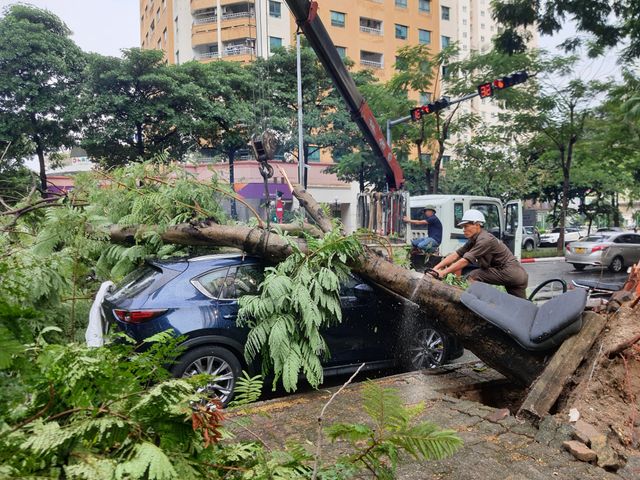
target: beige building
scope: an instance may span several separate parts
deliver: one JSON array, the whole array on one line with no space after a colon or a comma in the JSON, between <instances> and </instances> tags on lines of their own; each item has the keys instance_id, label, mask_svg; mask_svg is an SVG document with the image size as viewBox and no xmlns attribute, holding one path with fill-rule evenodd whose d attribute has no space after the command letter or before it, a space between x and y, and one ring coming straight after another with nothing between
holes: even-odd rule
<instances>
[{"instance_id":1,"label":"beige building","mask_svg":"<svg viewBox=\"0 0 640 480\"><path fill-rule=\"evenodd\" d=\"M190 60L209 61L218 59L248 61L258 57L267 57L274 47L295 45L296 24L283 0L140 0L141 48L164 50L168 63L179 64ZM324 0L319 5L319 14L340 54L352 58L358 68L368 68L374 70L381 80L388 80L393 73L396 52L401 46L423 43L432 46L434 53L441 48L439 0L360 0L356 1Z\"/></svg>"}]
</instances>

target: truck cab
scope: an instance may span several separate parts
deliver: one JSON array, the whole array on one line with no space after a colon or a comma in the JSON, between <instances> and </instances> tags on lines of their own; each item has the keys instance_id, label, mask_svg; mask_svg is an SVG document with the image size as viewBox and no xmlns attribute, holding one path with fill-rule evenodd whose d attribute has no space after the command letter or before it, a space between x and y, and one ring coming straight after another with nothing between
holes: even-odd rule
<instances>
[{"instance_id":1,"label":"truck cab","mask_svg":"<svg viewBox=\"0 0 640 480\"><path fill-rule=\"evenodd\" d=\"M446 256L459 248L468 240L464 237L462 228L456 227L462 218L464 211L472 208L481 211L484 215L486 220L485 229L504 242L519 260L521 256L522 232L522 206L520 201L511 201L504 205L499 199L491 197L460 195L424 195L420 196L411 196L409 202L410 218L418 220L423 218L422 209L428 205L436 207L436 214L442 224L443 230L442 242L439 248L439 255ZM429 234L426 225L415 225L407 224L406 235L407 244L416 238L425 237Z\"/></svg>"}]
</instances>

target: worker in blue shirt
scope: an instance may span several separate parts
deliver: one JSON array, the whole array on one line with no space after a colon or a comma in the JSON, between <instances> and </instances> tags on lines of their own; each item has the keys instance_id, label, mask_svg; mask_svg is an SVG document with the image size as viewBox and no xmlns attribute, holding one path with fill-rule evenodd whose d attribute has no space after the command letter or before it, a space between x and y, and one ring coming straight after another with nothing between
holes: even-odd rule
<instances>
[{"instance_id":1,"label":"worker in blue shirt","mask_svg":"<svg viewBox=\"0 0 640 480\"><path fill-rule=\"evenodd\" d=\"M442 225L436 214L436 206L429 205L423 208L424 219L420 220L413 220L405 216L403 219L405 223L409 223L413 225L427 225L428 231L428 236L412 240L413 247L421 250L427 253L434 253L442 241Z\"/></svg>"}]
</instances>

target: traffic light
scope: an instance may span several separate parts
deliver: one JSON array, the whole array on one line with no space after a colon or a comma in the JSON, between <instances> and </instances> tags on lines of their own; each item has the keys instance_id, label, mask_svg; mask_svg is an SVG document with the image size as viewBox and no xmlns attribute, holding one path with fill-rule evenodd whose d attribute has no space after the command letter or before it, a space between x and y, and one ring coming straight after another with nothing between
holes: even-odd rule
<instances>
[{"instance_id":1,"label":"traffic light","mask_svg":"<svg viewBox=\"0 0 640 480\"><path fill-rule=\"evenodd\" d=\"M429 104L424 105L420 107L415 108L410 111L412 121L416 121L420 120L423 116L428 114L437 112L449 106L450 102L449 97L442 97L434 102Z\"/></svg>"},{"instance_id":2,"label":"traffic light","mask_svg":"<svg viewBox=\"0 0 640 480\"><path fill-rule=\"evenodd\" d=\"M478 94L481 98L485 98L489 97L493 95L493 89L491 81L486 83L482 84L477 87Z\"/></svg>"},{"instance_id":3,"label":"traffic light","mask_svg":"<svg viewBox=\"0 0 640 480\"><path fill-rule=\"evenodd\" d=\"M525 82L529 77L527 71L519 71L507 76L494 80L492 86L493 90L500 90Z\"/></svg>"}]
</instances>

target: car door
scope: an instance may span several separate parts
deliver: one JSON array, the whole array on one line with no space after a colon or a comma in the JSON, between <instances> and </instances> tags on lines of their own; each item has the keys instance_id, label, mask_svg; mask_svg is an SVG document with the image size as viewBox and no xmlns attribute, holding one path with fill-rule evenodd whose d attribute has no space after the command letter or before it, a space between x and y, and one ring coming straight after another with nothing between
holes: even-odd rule
<instances>
[{"instance_id":1,"label":"car door","mask_svg":"<svg viewBox=\"0 0 640 480\"><path fill-rule=\"evenodd\" d=\"M640 262L640 235L636 234L629 234L630 239L629 242L629 248L630 254L629 261L628 265L634 264Z\"/></svg>"},{"instance_id":2,"label":"car door","mask_svg":"<svg viewBox=\"0 0 640 480\"><path fill-rule=\"evenodd\" d=\"M238 303L238 299L245 294L254 295L258 293L258 287L262 281L264 276L263 270L261 266L256 264L247 264L229 268L225 279L222 283L218 300L218 306L221 317L224 321L229 322L229 327L235 326L239 308Z\"/></svg>"},{"instance_id":3,"label":"car door","mask_svg":"<svg viewBox=\"0 0 640 480\"><path fill-rule=\"evenodd\" d=\"M342 308L342 321L333 325L326 330L322 332L329 348L330 358L324 365L328 366L345 365L371 361L378 359L384 355L380 353L380 345L383 335L376 312L377 296L373 289L356 276L352 276L340 286L340 300Z\"/></svg>"},{"instance_id":4,"label":"car door","mask_svg":"<svg viewBox=\"0 0 640 480\"><path fill-rule=\"evenodd\" d=\"M522 201L509 201L505 207L505 222L503 240L504 242L518 260L521 258L522 241L522 231L521 227L523 219L522 218Z\"/></svg>"}]
</instances>

